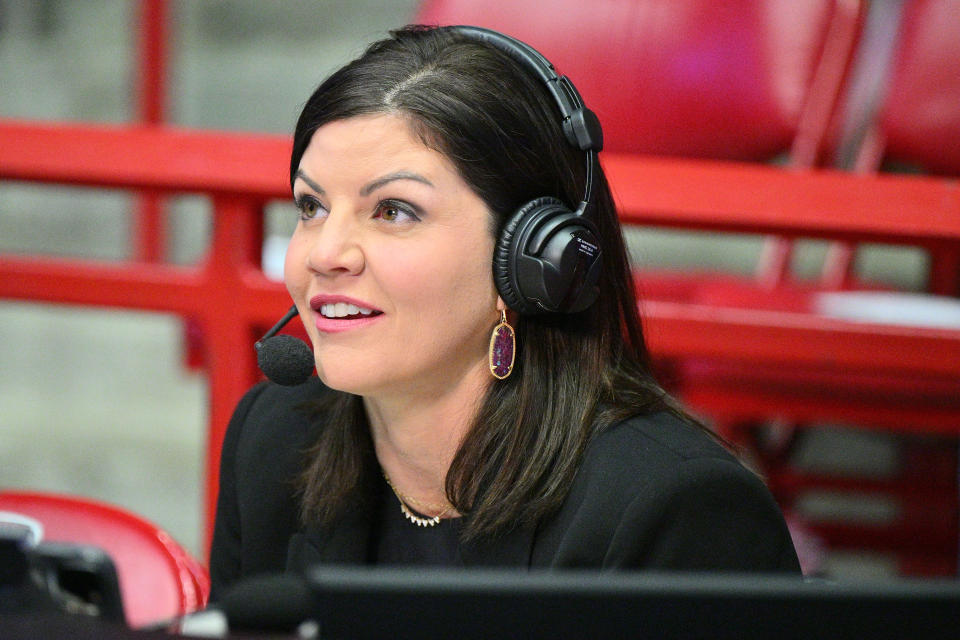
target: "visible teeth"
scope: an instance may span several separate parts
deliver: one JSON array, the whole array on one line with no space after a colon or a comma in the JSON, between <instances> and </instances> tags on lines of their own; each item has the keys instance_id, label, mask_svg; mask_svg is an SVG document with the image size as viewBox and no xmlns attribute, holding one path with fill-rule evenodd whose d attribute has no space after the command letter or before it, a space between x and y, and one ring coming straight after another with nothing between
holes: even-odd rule
<instances>
[{"instance_id":1,"label":"visible teeth","mask_svg":"<svg viewBox=\"0 0 960 640\"><path fill-rule=\"evenodd\" d=\"M360 314L365 316L373 313L372 309L363 308L352 304L344 303L327 303L320 306L320 312L324 317L333 318L338 318L352 316Z\"/></svg>"}]
</instances>

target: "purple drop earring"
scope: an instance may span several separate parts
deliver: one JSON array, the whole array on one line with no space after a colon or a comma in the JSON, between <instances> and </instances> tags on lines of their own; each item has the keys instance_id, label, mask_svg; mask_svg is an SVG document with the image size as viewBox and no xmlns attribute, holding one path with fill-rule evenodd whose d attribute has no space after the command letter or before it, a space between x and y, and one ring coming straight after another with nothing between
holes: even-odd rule
<instances>
[{"instance_id":1,"label":"purple drop earring","mask_svg":"<svg viewBox=\"0 0 960 640\"><path fill-rule=\"evenodd\" d=\"M513 327L507 322L505 311L501 310L500 323L495 326L492 332L489 348L489 367L492 375L496 378L501 380L510 376L514 365L516 350L515 333Z\"/></svg>"}]
</instances>

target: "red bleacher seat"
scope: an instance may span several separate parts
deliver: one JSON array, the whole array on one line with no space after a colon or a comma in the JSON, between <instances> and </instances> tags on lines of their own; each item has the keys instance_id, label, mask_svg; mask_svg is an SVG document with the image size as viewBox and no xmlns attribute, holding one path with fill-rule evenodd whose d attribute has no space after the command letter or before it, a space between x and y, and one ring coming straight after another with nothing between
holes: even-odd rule
<instances>
[{"instance_id":1,"label":"red bleacher seat","mask_svg":"<svg viewBox=\"0 0 960 640\"><path fill-rule=\"evenodd\" d=\"M0 494L0 511L23 515L39 522L43 528L43 540L91 545L106 551L116 566L126 618L130 627L138 627L176 617L202 608L206 605L210 587L208 572L167 533L139 516L111 505L84 498L46 493L4 490Z\"/></svg>"},{"instance_id":2,"label":"red bleacher seat","mask_svg":"<svg viewBox=\"0 0 960 640\"><path fill-rule=\"evenodd\" d=\"M799 3L788 0L756 0L734 3L676 0L666 2L599 0L594 2L518 0L507 2L475 2L471 0L426 0L418 10L415 21L430 24L471 24L497 29L531 44L551 60L560 73L571 76L587 104L599 115L604 129L605 150L741 160L769 159L788 151L796 139L810 94L811 83L824 50L835 9L832 0Z\"/></svg>"},{"instance_id":3,"label":"red bleacher seat","mask_svg":"<svg viewBox=\"0 0 960 640\"><path fill-rule=\"evenodd\" d=\"M960 177L960 7L952 0L913 0L905 4L898 46L885 99L874 126L884 142L881 147L884 157L914 164L924 172Z\"/></svg>"}]
</instances>

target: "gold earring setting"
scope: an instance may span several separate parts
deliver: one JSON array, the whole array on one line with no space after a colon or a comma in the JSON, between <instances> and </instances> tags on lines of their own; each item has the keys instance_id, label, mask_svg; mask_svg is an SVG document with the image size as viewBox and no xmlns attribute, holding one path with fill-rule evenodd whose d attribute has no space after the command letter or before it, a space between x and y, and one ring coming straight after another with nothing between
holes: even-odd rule
<instances>
[{"instance_id":1,"label":"gold earring setting","mask_svg":"<svg viewBox=\"0 0 960 640\"><path fill-rule=\"evenodd\" d=\"M501 310L500 323L495 326L491 336L488 355L491 374L496 378L501 380L509 377L513 369L516 351L515 333L513 327L507 322L505 311Z\"/></svg>"}]
</instances>

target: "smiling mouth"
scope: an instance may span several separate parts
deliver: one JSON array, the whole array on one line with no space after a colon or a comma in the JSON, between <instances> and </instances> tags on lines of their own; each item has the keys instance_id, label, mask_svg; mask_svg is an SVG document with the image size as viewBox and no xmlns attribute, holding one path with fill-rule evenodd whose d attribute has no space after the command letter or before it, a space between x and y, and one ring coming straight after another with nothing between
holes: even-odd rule
<instances>
[{"instance_id":1,"label":"smiling mouth","mask_svg":"<svg viewBox=\"0 0 960 640\"><path fill-rule=\"evenodd\" d=\"M381 315L382 312L357 306L349 303L327 303L320 306L318 310L323 317L331 319L351 319L371 317Z\"/></svg>"}]
</instances>

